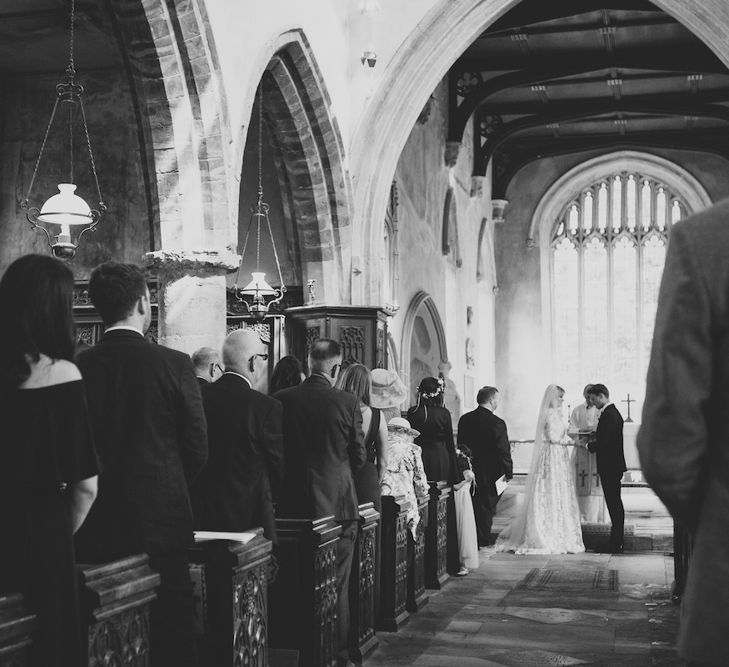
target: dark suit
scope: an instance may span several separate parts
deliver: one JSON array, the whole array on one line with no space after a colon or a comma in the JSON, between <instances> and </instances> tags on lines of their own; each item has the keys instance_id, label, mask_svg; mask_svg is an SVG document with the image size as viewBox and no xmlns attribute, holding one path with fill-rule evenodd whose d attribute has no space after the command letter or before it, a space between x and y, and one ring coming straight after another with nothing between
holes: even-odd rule
<instances>
[{"instance_id":1,"label":"dark suit","mask_svg":"<svg viewBox=\"0 0 729 667\"><path fill-rule=\"evenodd\" d=\"M729 199L673 226L660 291L641 427L637 442L642 467L646 478L679 524L685 526L694 540L685 592L682 598L679 652L687 660L713 665L729 665L729 471L729 410L727 406L729 377Z\"/></svg>"},{"instance_id":2,"label":"dark suit","mask_svg":"<svg viewBox=\"0 0 729 667\"><path fill-rule=\"evenodd\" d=\"M459 420L457 437L458 443L466 445L472 453L472 464L476 482L474 494L472 498L476 521L479 546L489 545L491 541L491 528L498 498L494 482L503 475L508 479L512 478L513 468L510 446L505 422L482 405L471 412L464 414Z\"/></svg>"},{"instance_id":3,"label":"dark suit","mask_svg":"<svg viewBox=\"0 0 729 667\"><path fill-rule=\"evenodd\" d=\"M343 531L337 545L337 576L340 651L346 650L349 621L348 586L359 515L357 498L352 474L361 468L366 459L360 406L354 396L333 388L326 377L314 373L298 386L285 389L274 395L283 404L285 467L284 483L279 504L279 516L311 519L331 516L342 525Z\"/></svg>"},{"instance_id":4,"label":"dark suit","mask_svg":"<svg viewBox=\"0 0 729 667\"><path fill-rule=\"evenodd\" d=\"M275 541L275 526L273 502L281 485L283 470L282 408L279 401L253 390L244 378L233 373L226 373L214 383L208 383L202 390L203 402L207 424L209 452L208 462L192 488L192 494L196 529L240 532L258 526L263 526L265 536Z\"/></svg>"},{"instance_id":5,"label":"dark suit","mask_svg":"<svg viewBox=\"0 0 729 667\"><path fill-rule=\"evenodd\" d=\"M201 389L201 390L209 384L211 384L209 381L204 378L200 376L197 376L196 378Z\"/></svg>"},{"instance_id":6,"label":"dark suit","mask_svg":"<svg viewBox=\"0 0 729 667\"><path fill-rule=\"evenodd\" d=\"M623 547L624 522L624 509L621 497L621 480L626 468L623 447L623 419L616 407L612 404L608 404L603 410L599 418L594 441L588 445L590 451L596 453L597 460L596 464L612 525L610 539L610 546L615 549Z\"/></svg>"},{"instance_id":7,"label":"dark suit","mask_svg":"<svg viewBox=\"0 0 729 667\"><path fill-rule=\"evenodd\" d=\"M195 650L192 626L192 598L186 551L192 540L192 521L188 485L199 473L207 458L207 436L200 392L189 357L183 353L152 344L139 334L128 330L116 330L105 334L99 344L81 353L76 361L83 376L97 449L102 467L97 498L76 537L77 553L79 562L102 562L141 552L149 553L151 565L160 571L162 582L152 609L152 657L155 664L195 665Z\"/></svg>"}]
</instances>

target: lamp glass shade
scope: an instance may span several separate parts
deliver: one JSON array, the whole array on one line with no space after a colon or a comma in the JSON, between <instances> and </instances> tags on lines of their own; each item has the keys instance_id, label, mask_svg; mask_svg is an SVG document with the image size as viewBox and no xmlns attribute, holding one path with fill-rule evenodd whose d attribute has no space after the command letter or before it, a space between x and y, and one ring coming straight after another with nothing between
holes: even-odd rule
<instances>
[{"instance_id":1,"label":"lamp glass shade","mask_svg":"<svg viewBox=\"0 0 729 667\"><path fill-rule=\"evenodd\" d=\"M76 185L71 183L58 184L59 193L49 198L42 206L38 220L42 222L66 226L73 225L89 225L93 220L90 208L84 200L75 194Z\"/></svg>"},{"instance_id":2,"label":"lamp glass shade","mask_svg":"<svg viewBox=\"0 0 729 667\"><path fill-rule=\"evenodd\" d=\"M252 272L252 280L241 290L241 294L248 295L272 296L276 295L276 290L269 285L266 281L264 272Z\"/></svg>"}]
</instances>

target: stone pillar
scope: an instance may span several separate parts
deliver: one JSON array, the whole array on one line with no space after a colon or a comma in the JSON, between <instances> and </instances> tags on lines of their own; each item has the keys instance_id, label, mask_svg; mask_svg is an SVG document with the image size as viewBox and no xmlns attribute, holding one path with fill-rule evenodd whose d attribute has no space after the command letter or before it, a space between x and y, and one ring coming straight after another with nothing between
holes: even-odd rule
<instances>
[{"instance_id":1,"label":"stone pillar","mask_svg":"<svg viewBox=\"0 0 729 667\"><path fill-rule=\"evenodd\" d=\"M159 335L158 343L188 353L203 346L219 347L224 339L226 330L226 275L238 268L240 257L228 251L215 251L161 250L146 254L147 267L158 274Z\"/></svg>"}]
</instances>

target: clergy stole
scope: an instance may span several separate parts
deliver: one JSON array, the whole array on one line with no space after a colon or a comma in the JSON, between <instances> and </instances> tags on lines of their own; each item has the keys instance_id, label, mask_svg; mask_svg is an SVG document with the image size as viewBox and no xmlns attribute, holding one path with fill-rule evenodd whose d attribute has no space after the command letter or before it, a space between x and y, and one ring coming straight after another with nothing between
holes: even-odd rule
<instances>
[{"instance_id":1,"label":"clergy stole","mask_svg":"<svg viewBox=\"0 0 729 667\"><path fill-rule=\"evenodd\" d=\"M575 447L575 453L574 458L576 490L582 523L607 523L605 502L599 476L597 472L596 455L592 454L584 447ZM583 435L577 436L572 436L584 444L587 440L587 436Z\"/></svg>"}]
</instances>

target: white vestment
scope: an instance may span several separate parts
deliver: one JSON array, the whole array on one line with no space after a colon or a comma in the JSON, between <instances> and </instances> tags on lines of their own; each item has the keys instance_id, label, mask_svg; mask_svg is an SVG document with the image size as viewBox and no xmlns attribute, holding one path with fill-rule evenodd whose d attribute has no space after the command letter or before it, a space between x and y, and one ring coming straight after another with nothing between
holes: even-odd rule
<instances>
[{"instance_id":1,"label":"white vestment","mask_svg":"<svg viewBox=\"0 0 729 667\"><path fill-rule=\"evenodd\" d=\"M582 523L609 523L608 515L600 482L596 467L596 456L592 454L585 448L576 447L574 456L575 478L580 515ZM595 406L588 406L584 402L573 409L570 420L570 434L576 440L586 443L587 438L577 434L595 431L600 413Z\"/></svg>"}]
</instances>

